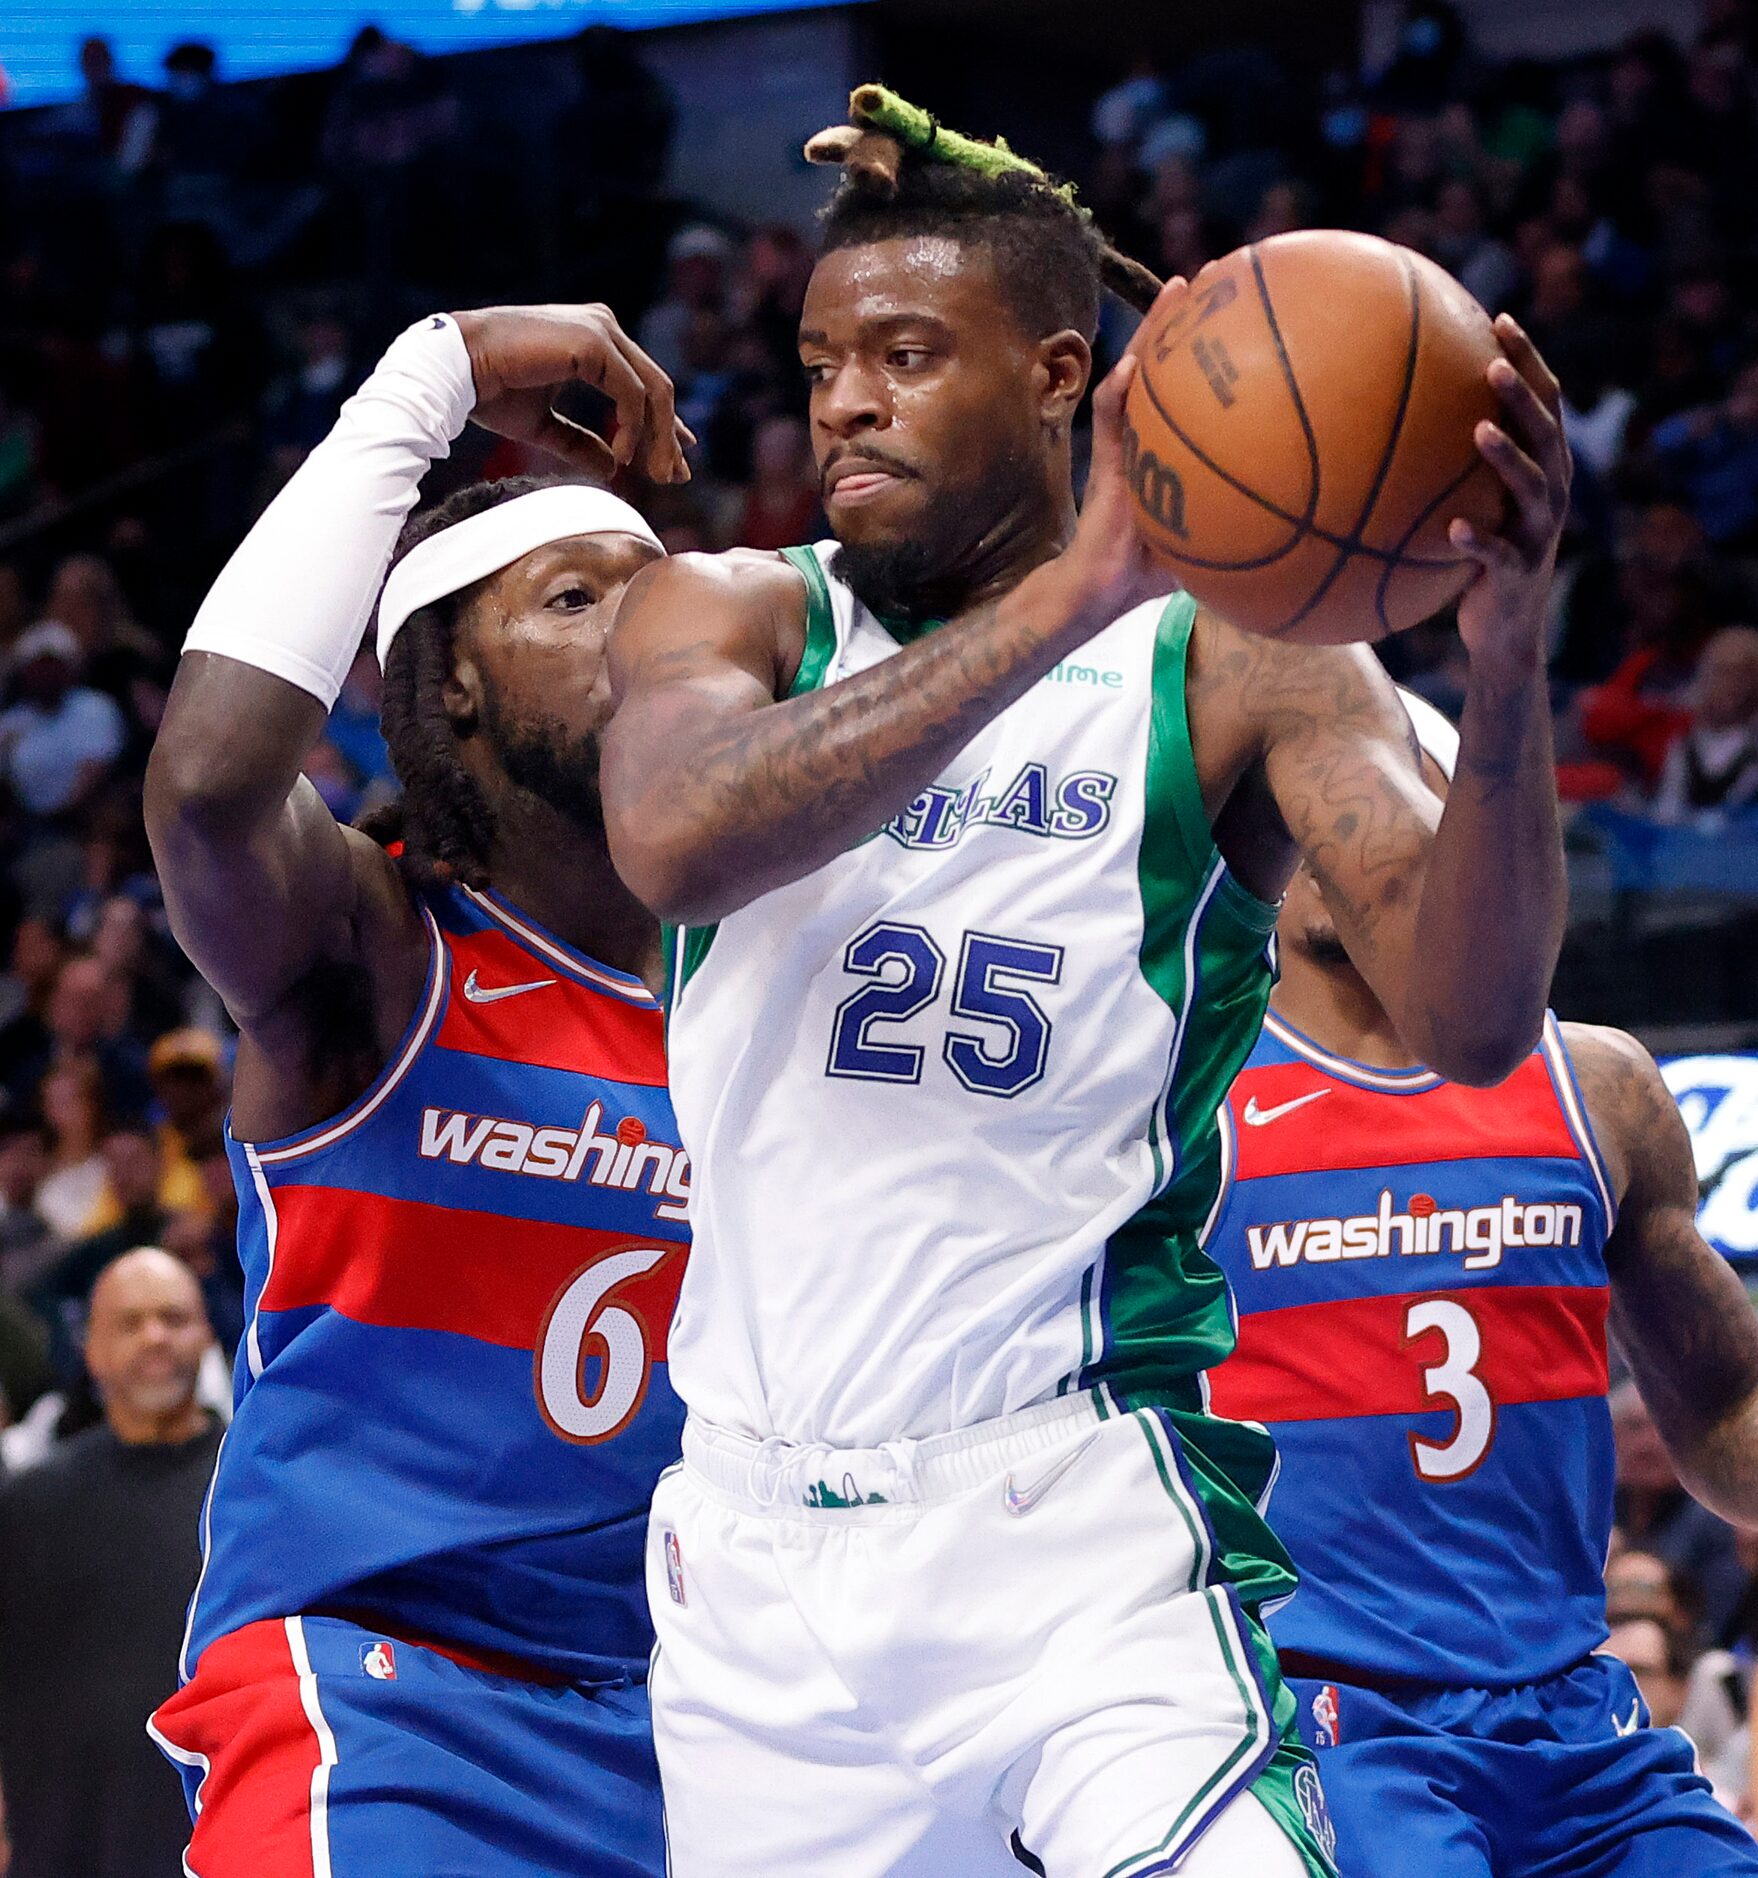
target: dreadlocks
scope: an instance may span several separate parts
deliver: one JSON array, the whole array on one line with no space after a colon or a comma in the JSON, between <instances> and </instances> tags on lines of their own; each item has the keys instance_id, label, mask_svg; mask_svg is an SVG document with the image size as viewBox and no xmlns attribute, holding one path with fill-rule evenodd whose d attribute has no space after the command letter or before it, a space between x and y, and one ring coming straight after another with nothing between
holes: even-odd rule
<instances>
[{"instance_id":1,"label":"dreadlocks","mask_svg":"<svg viewBox=\"0 0 1758 1878\"><path fill-rule=\"evenodd\" d=\"M850 95L850 123L822 131L805 146L809 161L841 166L842 182L823 213L825 251L899 237L945 236L988 253L1003 292L1025 331L1036 337L1071 328L1090 340L1096 330L1101 290L1108 289L1140 311L1150 305L1161 284L1151 271L1109 246L1072 188L1010 150L1003 139L987 144L944 129L935 118L878 85L865 85Z\"/></svg>"},{"instance_id":2,"label":"dreadlocks","mask_svg":"<svg viewBox=\"0 0 1758 1878\"><path fill-rule=\"evenodd\" d=\"M382 842L402 841L399 863L407 881L418 890L455 882L481 889L488 885L488 861L494 833L494 814L481 788L459 759L457 735L444 707L443 688L453 669L456 628L475 587L445 597L412 615L395 637L385 664L380 724L403 794L400 802L363 820L362 827ZM392 564L435 533L547 485L553 479L523 476L466 486L408 520L399 536Z\"/></svg>"}]
</instances>

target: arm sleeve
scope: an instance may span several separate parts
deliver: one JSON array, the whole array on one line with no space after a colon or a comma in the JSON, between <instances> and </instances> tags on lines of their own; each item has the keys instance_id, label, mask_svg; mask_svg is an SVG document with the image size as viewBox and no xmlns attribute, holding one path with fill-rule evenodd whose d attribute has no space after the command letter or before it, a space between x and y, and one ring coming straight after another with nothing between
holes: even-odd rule
<instances>
[{"instance_id":1,"label":"arm sleeve","mask_svg":"<svg viewBox=\"0 0 1758 1878\"><path fill-rule=\"evenodd\" d=\"M335 425L270 504L220 573L197 614L183 649L219 654L271 673L332 707L370 619L401 525L416 501L421 478L464 428L475 398L468 351L454 321L435 315L398 336L362 387L344 406Z\"/></svg>"}]
</instances>

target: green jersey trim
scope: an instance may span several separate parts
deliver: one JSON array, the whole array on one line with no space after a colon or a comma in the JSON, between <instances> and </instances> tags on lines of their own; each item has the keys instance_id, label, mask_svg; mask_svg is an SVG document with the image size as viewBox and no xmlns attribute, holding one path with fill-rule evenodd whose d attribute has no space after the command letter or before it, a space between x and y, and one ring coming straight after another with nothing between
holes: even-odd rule
<instances>
[{"instance_id":1,"label":"green jersey trim","mask_svg":"<svg viewBox=\"0 0 1758 1878\"><path fill-rule=\"evenodd\" d=\"M807 589L806 641L798 670L786 695L790 699L820 688L838 650L832 599L821 563L811 547L792 547L781 550L783 558L801 574ZM719 928L717 923L695 928L662 927L667 1010L675 1010L682 993L707 956Z\"/></svg>"},{"instance_id":2,"label":"green jersey trim","mask_svg":"<svg viewBox=\"0 0 1758 1878\"><path fill-rule=\"evenodd\" d=\"M799 667L786 695L789 699L807 694L821 687L837 651L837 637L832 599L823 567L815 550L810 545L781 549L782 557L803 576L807 589L806 640Z\"/></svg>"},{"instance_id":3,"label":"green jersey trim","mask_svg":"<svg viewBox=\"0 0 1758 1878\"><path fill-rule=\"evenodd\" d=\"M1177 594L1168 601L1157 624L1152 662L1148 809L1142 836L1144 889L1150 868L1155 877L1187 877L1188 870L1207 871L1213 852L1212 836L1191 749L1186 692L1189 644L1196 616L1196 600L1189 594ZM1183 851L1173 848L1174 837Z\"/></svg>"}]
</instances>

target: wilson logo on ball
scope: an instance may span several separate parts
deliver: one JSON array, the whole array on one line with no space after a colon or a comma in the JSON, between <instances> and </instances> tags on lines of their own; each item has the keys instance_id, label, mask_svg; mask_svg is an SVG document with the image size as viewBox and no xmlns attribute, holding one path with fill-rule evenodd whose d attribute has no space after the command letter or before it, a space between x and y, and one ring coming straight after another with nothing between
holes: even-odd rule
<instances>
[{"instance_id":1,"label":"wilson logo on ball","mask_svg":"<svg viewBox=\"0 0 1758 1878\"><path fill-rule=\"evenodd\" d=\"M1124 427L1125 476L1143 512L1162 529L1181 538L1187 536L1184 487L1176 471L1161 462L1151 450L1143 450L1134 427L1126 421Z\"/></svg>"}]
</instances>

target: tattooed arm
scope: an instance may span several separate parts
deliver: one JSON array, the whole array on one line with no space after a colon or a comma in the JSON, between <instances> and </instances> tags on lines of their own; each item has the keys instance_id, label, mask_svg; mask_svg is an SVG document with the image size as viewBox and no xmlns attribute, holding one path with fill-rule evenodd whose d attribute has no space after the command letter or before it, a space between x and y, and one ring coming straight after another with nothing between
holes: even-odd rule
<instances>
[{"instance_id":1,"label":"tattooed arm","mask_svg":"<svg viewBox=\"0 0 1758 1878\"><path fill-rule=\"evenodd\" d=\"M685 924L706 924L826 864L900 813L978 731L1071 652L1132 606L1168 588L1134 533L1122 468L1121 407L1136 362L1127 357L1095 394L1093 467L1078 528L1069 546L998 597L984 602L863 673L794 699L783 698L799 662L805 606L802 579L780 559L747 553L680 557L645 568L628 589L610 644L610 673L618 708L604 743L601 784L610 849L625 882L661 918Z\"/></svg>"},{"instance_id":2,"label":"tattooed arm","mask_svg":"<svg viewBox=\"0 0 1758 1878\"><path fill-rule=\"evenodd\" d=\"M1606 1251L1611 1283L1611 1328L1685 1486L1698 1500L1731 1522L1758 1529L1758 1316L1733 1270L1702 1238L1696 1227L1697 1184L1690 1141L1673 1099L1648 1052L1623 1032L1568 1024L1564 1033L1619 1203L1618 1221Z\"/></svg>"},{"instance_id":3,"label":"tattooed arm","mask_svg":"<svg viewBox=\"0 0 1758 1878\"><path fill-rule=\"evenodd\" d=\"M1264 774L1283 822L1316 874L1345 944L1414 1055L1452 1080L1482 1085L1503 1079L1536 1043L1562 936L1566 895L1544 660L1544 618L1556 547L1568 506L1570 467L1556 382L1520 328L1504 315L1496 327L1505 354L1488 372L1510 428L1481 423L1475 441L1509 490L1509 517L1500 532L1486 535L1459 519L1451 527L1453 545L1481 568L1459 605L1459 626L1470 660L1456 771L1438 826L1408 745L1402 710L1365 649L1279 649L1261 660L1266 678L1242 681L1257 712Z\"/></svg>"}]
</instances>

